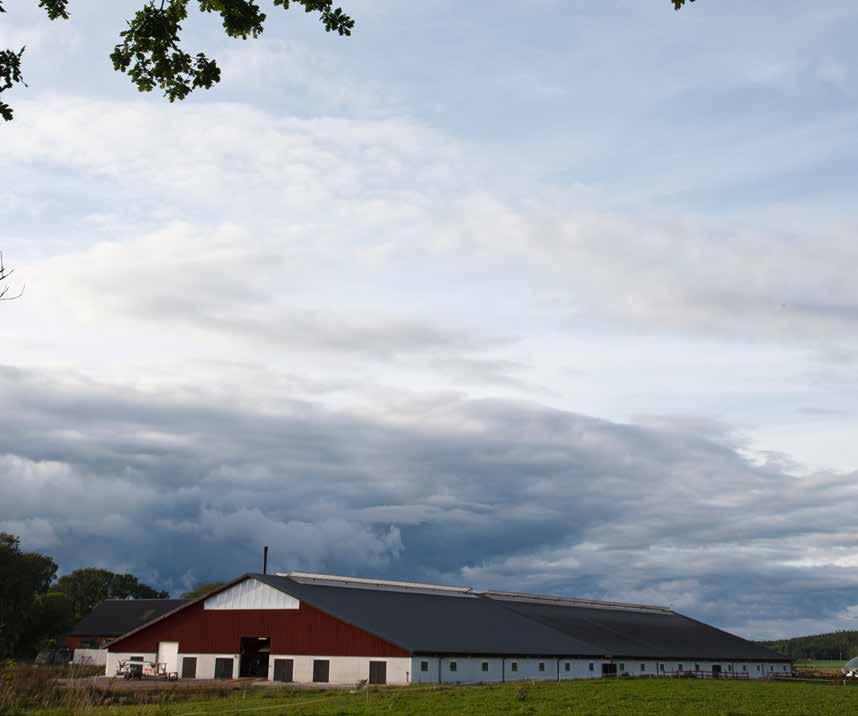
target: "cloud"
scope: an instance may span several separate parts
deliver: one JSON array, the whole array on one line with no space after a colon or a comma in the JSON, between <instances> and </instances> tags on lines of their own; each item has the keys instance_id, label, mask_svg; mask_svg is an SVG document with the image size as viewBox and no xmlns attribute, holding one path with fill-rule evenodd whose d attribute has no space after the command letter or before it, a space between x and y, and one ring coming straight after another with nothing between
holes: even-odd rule
<instances>
[{"instance_id":1,"label":"cloud","mask_svg":"<svg viewBox=\"0 0 858 716\"><path fill-rule=\"evenodd\" d=\"M420 294L430 279L453 284L491 270L492 277L469 286L465 294L474 301L497 295L498 285L531 287L525 306L538 300L541 318L551 329L600 324L618 330L738 339L757 338L813 347L852 345L858 299L850 268L858 258L849 221L821 223L774 210L754 220L711 218L667 211L622 211L607 208L597 194L569 189L561 192L492 177L493 162L473 147L403 119L284 119L240 105L214 104L165 109L141 103L91 102L65 98L28 106L25 118L12 129L12 141L4 162L11 170L26 160L80 172L120 203L135 203L142 190L149 211L157 201L163 222L142 238L131 224L132 238L99 243L64 262L87 263L81 282L102 289L123 282L122 302L134 301L153 314L184 311L198 305L237 306L238 321L222 316L224 332L256 324L268 335L279 316L271 298L299 302L311 291L315 300L341 300L346 289L357 305L386 299L410 279L416 302L440 300ZM356 337L385 341L376 329L356 328ZM295 319L304 325L317 322L311 308ZM332 328L348 341L349 326ZM433 340L423 327L415 341ZM252 301L258 310L240 313ZM211 222L212 212L229 220Z\"/></svg>"},{"instance_id":2,"label":"cloud","mask_svg":"<svg viewBox=\"0 0 858 716\"><path fill-rule=\"evenodd\" d=\"M858 588L852 563L858 542L858 524L850 507L858 496L855 475L821 473L803 477L748 461L724 431L699 423L620 424L519 402L450 400L424 424L331 410L310 402L294 403L283 397L276 411L260 411L209 396L185 399L6 369L0 391L20 409L2 420L0 520L58 558L64 569L95 563L152 575L161 585L181 589L191 573L199 578L224 578L255 568L261 545L270 543L275 566L438 579L495 587L661 602L757 637L812 615L837 623ZM781 617L765 626L774 608Z\"/></svg>"}]
</instances>

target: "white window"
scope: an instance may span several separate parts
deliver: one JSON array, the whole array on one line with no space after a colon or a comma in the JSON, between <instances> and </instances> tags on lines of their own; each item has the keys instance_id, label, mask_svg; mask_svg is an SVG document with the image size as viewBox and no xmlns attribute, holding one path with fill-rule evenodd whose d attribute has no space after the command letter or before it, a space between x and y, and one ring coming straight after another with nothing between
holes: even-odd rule
<instances>
[{"instance_id":1,"label":"white window","mask_svg":"<svg viewBox=\"0 0 858 716\"><path fill-rule=\"evenodd\" d=\"M420 664L420 668L421 672L428 672L428 665L429 667L428 661L421 661Z\"/></svg>"},{"instance_id":2,"label":"white window","mask_svg":"<svg viewBox=\"0 0 858 716\"><path fill-rule=\"evenodd\" d=\"M568 672L571 670L571 664L568 662L566 662L565 665L565 671Z\"/></svg>"},{"instance_id":3,"label":"white window","mask_svg":"<svg viewBox=\"0 0 858 716\"><path fill-rule=\"evenodd\" d=\"M489 670L489 662L485 661L483 662L482 663L482 671L484 672L488 672Z\"/></svg>"},{"instance_id":4,"label":"white window","mask_svg":"<svg viewBox=\"0 0 858 716\"><path fill-rule=\"evenodd\" d=\"M518 670L518 663L516 662L512 662L511 665L511 671L513 672L517 672Z\"/></svg>"},{"instance_id":5,"label":"white window","mask_svg":"<svg viewBox=\"0 0 858 716\"><path fill-rule=\"evenodd\" d=\"M646 664L642 663L640 665L640 670L641 672L645 672L646 670Z\"/></svg>"},{"instance_id":6,"label":"white window","mask_svg":"<svg viewBox=\"0 0 858 716\"><path fill-rule=\"evenodd\" d=\"M589 671L592 672L594 671L594 663L589 663Z\"/></svg>"},{"instance_id":7,"label":"white window","mask_svg":"<svg viewBox=\"0 0 858 716\"><path fill-rule=\"evenodd\" d=\"M456 672L457 670L457 662L452 660L449 664L449 671L452 672Z\"/></svg>"},{"instance_id":8,"label":"white window","mask_svg":"<svg viewBox=\"0 0 858 716\"><path fill-rule=\"evenodd\" d=\"M544 672L545 670L545 663L543 662L539 662L539 670L540 672Z\"/></svg>"}]
</instances>

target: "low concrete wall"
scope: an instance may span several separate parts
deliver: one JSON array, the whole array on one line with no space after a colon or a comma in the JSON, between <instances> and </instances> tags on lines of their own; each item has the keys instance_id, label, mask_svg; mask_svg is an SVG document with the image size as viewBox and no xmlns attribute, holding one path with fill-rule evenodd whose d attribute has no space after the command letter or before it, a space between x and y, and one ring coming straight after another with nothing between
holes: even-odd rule
<instances>
[{"instance_id":1,"label":"low concrete wall","mask_svg":"<svg viewBox=\"0 0 858 716\"><path fill-rule=\"evenodd\" d=\"M91 649L75 648L73 655L72 663L83 665L92 665L103 666L107 664L108 651L105 649Z\"/></svg>"}]
</instances>

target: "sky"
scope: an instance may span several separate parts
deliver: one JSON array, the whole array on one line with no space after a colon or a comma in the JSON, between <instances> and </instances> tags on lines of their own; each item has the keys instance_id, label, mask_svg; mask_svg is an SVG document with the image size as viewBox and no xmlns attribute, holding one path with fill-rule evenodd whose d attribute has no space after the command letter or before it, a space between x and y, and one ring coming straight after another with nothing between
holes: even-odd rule
<instances>
[{"instance_id":1,"label":"sky","mask_svg":"<svg viewBox=\"0 0 858 716\"><path fill-rule=\"evenodd\" d=\"M349 1L343 6L358 22L350 39L325 33L315 16L262 3L270 18L262 38L226 39L214 17L194 13L185 24L185 44L219 59L222 84L174 105L114 72L107 55L141 0L73 0L69 22L50 22L33 0L10 0L0 21L0 48L25 46L25 87L4 94L17 115L0 129L0 246L22 299L0 305L0 529L20 535L23 548L52 554L64 572L87 565L128 572L173 593L259 569L265 543L277 571L308 570L661 604L754 639L858 628L858 256L855 178L858 173L858 8L852 0L700 0L677 14L668 0Z\"/></svg>"}]
</instances>

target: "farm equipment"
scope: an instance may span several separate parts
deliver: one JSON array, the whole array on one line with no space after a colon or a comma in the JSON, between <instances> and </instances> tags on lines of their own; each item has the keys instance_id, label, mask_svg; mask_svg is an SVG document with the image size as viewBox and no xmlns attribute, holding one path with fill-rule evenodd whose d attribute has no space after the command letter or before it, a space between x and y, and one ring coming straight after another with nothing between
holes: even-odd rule
<instances>
[{"instance_id":1,"label":"farm equipment","mask_svg":"<svg viewBox=\"0 0 858 716\"><path fill-rule=\"evenodd\" d=\"M140 680L162 680L171 681L178 680L178 673L167 671L167 666L165 663L137 660L121 660L117 666L116 676L129 680L133 679Z\"/></svg>"}]
</instances>

